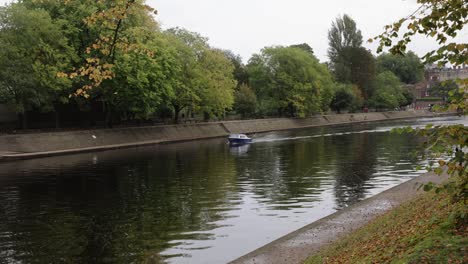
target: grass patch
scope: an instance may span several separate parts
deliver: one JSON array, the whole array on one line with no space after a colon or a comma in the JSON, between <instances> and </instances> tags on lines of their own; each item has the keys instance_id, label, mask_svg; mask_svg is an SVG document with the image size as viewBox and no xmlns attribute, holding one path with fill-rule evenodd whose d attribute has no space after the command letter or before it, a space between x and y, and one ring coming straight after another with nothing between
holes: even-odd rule
<instances>
[{"instance_id":1,"label":"grass patch","mask_svg":"<svg viewBox=\"0 0 468 264\"><path fill-rule=\"evenodd\" d=\"M468 263L468 259L466 250L468 242L466 224L457 223L452 213L457 205L452 204L447 197L441 194L425 193L414 200L398 207L375 219L368 224L313 256L306 261L307 264L320 263Z\"/></svg>"}]
</instances>

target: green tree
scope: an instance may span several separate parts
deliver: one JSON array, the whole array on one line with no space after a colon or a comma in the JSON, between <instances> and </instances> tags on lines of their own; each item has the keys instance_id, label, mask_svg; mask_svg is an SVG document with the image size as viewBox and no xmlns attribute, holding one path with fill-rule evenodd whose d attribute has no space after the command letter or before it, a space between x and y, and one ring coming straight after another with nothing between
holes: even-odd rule
<instances>
[{"instance_id":1,"label":"green tree","mask_svg":"<svg viewBox=\"0 0 468 264\"><path fill-rule=\"evenodd\" d=\"M123 35L126 30L133 27L145 27L157 30L157 24L149 13L155 11L145 4L144 0L95 1L91 0L75 1L64 1L48 0L44 1L24 0L19 2L31 10L40 9L46 10L54 21L62 21L64 25L64 34L70 40L70 44L74 49L79 59L75 60L73 66L61 73L59 77L68 78L73 81L75 89L75 95L89 97L89 91L102 86L100 85L107 80L112 79L115 75L113 68L117 52L126 52L144 49Z\"/></svg>"},{"instance_id":2,"label":"green tree","mask_svg":"<svg viewBox=\"0 0 468 264\"><path fill-rule=\"evenodd\" d=\"M234 102L234 88L237 86L233 76L234 67L232 63L225 55L222 51L210 48L207 43L207 39L194 32L179 28L174 28L167 31L168 34L176 51L176 55L174 59L174 65L178 70L173 83L173 95L169 100L174 112L174 120L177 124L180 112L185 108L190 107L192 111L202 110L207 118L212 115L222 115L226 109L230 109Z\"/></svg>"},{"instance_id":3,"label":"green tree","mask_svg":"<svg viewBox=\"0 0 468 264\"><path fill-rule=\"evenodd\" d=\"M235 80L236 80L239 88L241 85L248 84L248 74L245 66L242 61L242 58L238 55L234 54L233 52L229 50L225 50L224 52L226 57L231 61L234 67L233 75Z\"/></svg>"},{"instance_id":4,"label":"green tree","mask_svg":"<svg viewBox=\"0 0 468 264\"><path fill-rule=\"evenodd\" d=\"M102 102L105 107L107 123L110 124L112 113L117 111L128 112L134 112L135 107L130 100L124 99L123 94L134 95L138 94L137 89L133 91L126 91L133 88L128 86L126 82L121 82L112 81L113 77L125 81L127 76L117 76L116 73L127 74L128 65L116 65L116 63L130 62L122 58L126 56L135 58L138 56L139 61L154 59L154 50L150 50L146 44L136 37L136 32L150 31L154 32L158 31L158 25L150 14L153 10L145 5L145 1L141 0L95 1L91 0L75 1L62 1L50 0L44 1L24 0L19 3L29 10L45 10L54 22L62 25L62 33L68 40L68 44L72 47L74 58L70 66L61 70L57 75L63 81L69 81L73 83L73 91L67 91L79 97L90 98L86 100L76 97L71 97L81 105L90 105L96 101ZM138 111L137 116L145 116ZM126 107L123 103L125 100L128 104ZM141 87L140 83L134 87ZM119 100L117 94L122 95Z\"/></svg>"},{"instance_id":5,"label":"green tree","mask_svg":"<svg viewBox=\"0 0 468 264\"><path fill-rule=\"evenodd\" d=\"M135 28L124 33L126 37L131 38L147 51L152 51L156 55L150 56L136 52L131 52L125 53L117 52L115 60L115 77L107 82L113 89L104 89L98 93L101 99L105 100L112 109L108 109L110 112L119 114L119 118L130 119L145 119L149 118L167 98L173 96L172 86L176 77L179 72L174 64L175 51L167 40L163 34L151 31L145 28Z\"/></svg>"},{"instance_id":6,"label":"green tree","mask_svg":"<svg viewBox=\"0 0 468 264\"><path fill-rule=\"evenodd\" d=\"M415 99L414 94L410 91L407 89L403 89L403 92L404 100L400 102L400 107L404 107L409 105L413 103Z\"/></svg>"},{"instance_id":7,"label":"green tree","mask_svg":"<svg viewBox=\"0 0 468 264\"><path fill-rule=\"evenodd\" d=\"M352 85L340 84L336 90L336 91L331 102L331 109L339 113L343 110L348 110L352 111L357 109L362 106L362 100L356 92Z\"/></svg>"},{"instance_id":8,"label":"green tree","mask_svg":"<svg viewBox=\"0 0 468 264\"><path fill-rule=\"evenodd\" d=\"M376 89L373 95L369 101L370 105L378 109L393 109L397 108L407 101L403 94L403 90L399 78L389 71L378 74L375 80L375 85Z\"/></svg>"},{"instance_id":9,"label":"green tree","mask_svg":"<svg viewBox=\"0 0 468 264\"><path fill-rule=\"evenodd\" d=\"M242 117L249 117L253 116L256 112L257 106L258 100L257 102L257 97L255 93L252 88L245 84L242 84L235 93L235 107L234 107L238 113L240 113Z\"/></svg>"},{"instance_id":10,"label":"green tree","mask_svg":"<svg viewBox=\"0 0 468 264\"><path fill-rule=\"evenodd\" d=\"M310 54L310 55L314 56L314 52L312 48L306 43L301 43L303 44L298 44L290 45L290 47L294 48L298 48L303 50Z\"/></svg>"},{"instance_id":11,"label":"green tree","mask_svg":"<svg viewBox=\"0 0 468 264\"><path fill-rule=\"evenodd\" d=\"M199 62L202 74L201 77L200 88L201 107L206 117L207 116L215 115L219 117L224 115L225 111L232 108L234 101L234 91L237 85L237 83L233 76L234 66L221 50L213 49L207 49L203 54Z\"/></svg>"},{"instance_id":12,"label":"green tree","mask_svg":"<svg viewBox=\"0 0 468 264\"><path fill-rule=\"evenodd\" d=\"M378 72L390 71L400 78L401 81L408 84L414 84L420 81L424 78L424 67L419 58L416 54L410 51L402 55L395 55L387 53L382 54L377 57L377 68Z\"/></svg>"},{"instance_id":13,"label":"green tree","mask_svg":"<svg viewBox=\"0 0 468 264\"><path fill-rule=\"evenodd\" d=\"M448 101L449 98L451 94L455 93L459 90L459 86L455 80L446 80L448 81L438 82L432 85L429 90L430 95L433 96L441 97L444 101Z\"/></svg>"},{"instance_id":14,"label":"green tree","mask_svg":"<svg viewBox=\"0 0 468 264\"><path fill-rule=\"evenodd\" d=\"M355 21L349 16L345 14L341 17L337 17L335 21L332 22L332 26L328 33L328 38L329 44L328 55L330 60L332 64L336 62L342 50L347 47L352 47L356 48L361 46L362 42L362 35L360 30L358 30Z\"/></svg>"},{"instance_id":15,"label":"green tree","mask_svg":"<svg viewBox=\"0 0 468 264\"><path fill-rule=\"evenodd\" d=\"M277 46L264 48L261 54L257 54L252 57L247 66L248 72L250 77L249 82L256 93L259 103L259 109L263 115L277 115L298 116L302 117L315 112L327 111L333 94L333 84L331 76L325 66L319 63L317 59L309 53L301 49L288 47Z\"/></svg>"},{"instance_id":16,"label":"green tree","mask_svg":"<svg viewBox=\"0 0 468 264\"><path fill-rule=\"evenodd\" d=\"M338 82L354 84L358 86L361 90L363 95L366 100L373 94L373 88L372 84L376 74L375 58L373 56L369 51L362 47L345 47L340 52L337 59L334 64L334 71L336 79Z\"/></svg>"},{"instance_id":17,"label":"green tree","mask_svg":"<svg viewBox=\"0 0 468 264\"><path fill-rule=\"evenodd\" d=\"M202 53L207 49L207 40L196 33L180 28L173 28L166 31L170 44L175 50L175 55L173 65L171 66L177 69L173 85L173 95L168 100L169 104L173 110L174 114L174 122L178 123L180 112L188 107L198 107L201 101L200 94L200 89L202 74L200 66L198 62Z\"/></svg>"},{"instance_id":18,"label":"green tree","mask_svg":"<svg viewBox=\"0 0 468 264\"><path fill-rule=\"evenodd\" d=\"M54 22L45 10L29 10L19 3L0 8L0 44L2 48L0 52L0 100L11 106L20 115L23 125L23 129L27 127L26 111L35 108L46 111L54 109L54 103L60 101L66 101L66 94L71 85L71 81L56 78L57 73L70 66L70 62L74 57L71 49L68 45L68 40L63 35L62 28L63 24Z\"/></svg>"},{"instance_id":19,"label":"green tree","mask_svg":"<svg viewBox=\"0 0 468 264\"><path fill-rule=\"evenodd\" d=\"M345 14L334 21L331 28L328 32L328 37L329 45L328 54L330 61L329 66L338 82L353 84L357 85L361 89L361 93L366 101L372 94L372 82L375 77L376 68L375 63L375 59L371 53L361 46L362 42L362 35L360 30L358 30L355 22L352 18Z\"/></svg>"}]
</instances>

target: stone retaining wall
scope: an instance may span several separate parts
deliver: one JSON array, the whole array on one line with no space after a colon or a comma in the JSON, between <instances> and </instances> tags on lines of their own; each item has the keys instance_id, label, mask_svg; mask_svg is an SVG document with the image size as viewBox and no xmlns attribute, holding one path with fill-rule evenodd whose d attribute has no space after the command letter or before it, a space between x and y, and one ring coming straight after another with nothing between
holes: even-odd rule
<instances>
[{"instance_id":1,"label":"stone retaining wall","mask_svg":"<svg viewBox=\"0 0 468 264\"><path fill-rule=\"evenodd\" d=\"M392 120L404 118L427 117L434 115L427 112L401 112L369 113L330 115L318 116L305 119L289 119L285 118L271 119L248 120L193 124L160 126L90 130L12 135L6 135L0 136L0 153L27 153L86 148L146 142L152 142L157 143L220 137L224 137L231 133L252 133L302 128L309 127L361 122Z\"/></svg>"}]
</instances>

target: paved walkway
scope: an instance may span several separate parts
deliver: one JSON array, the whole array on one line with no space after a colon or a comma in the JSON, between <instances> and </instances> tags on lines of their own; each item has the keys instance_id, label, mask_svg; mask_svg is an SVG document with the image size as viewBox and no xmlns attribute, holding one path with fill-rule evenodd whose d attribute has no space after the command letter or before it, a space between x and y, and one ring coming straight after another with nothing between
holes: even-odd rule
<instances>
[{"instance_id":1,"label":"paved walkway","mask_svg":"<svg viewBox=\"0 0 468 264\"><path fill-rule=\"evenodd\" d=\"M274 264L278 263L285 264L297 264L302 263L311 255L317 252L323 247L332 243L340 238L364 225L377 216L382 214L390 209L414 198L423 191L416 191L417 187L422 183L432 182L439 183L448 178L442 177L432 174L424 174L418 177L363 201L333 214L300 229L266 245L230 263L235 264L245 263L254 264Z\"/></svg>"},{"instance_id":2,"label":"paved walkway","mask_svg":"<svg viewBox=\"0 0 468 264\"><path fill-rule=\"evenodd\" d=\"M37 152L26 152L22 153L18 152L4 152L0 151L0 160L18 160L36 158L55 156L80 153L97 151L112 150L132 147L136 147L147 146L161 143L161 140L154 140L150 141L134 142L126 144L119 144L100 146L80 148L72 149L60 150Z\"/></svg>"}]
</instances>

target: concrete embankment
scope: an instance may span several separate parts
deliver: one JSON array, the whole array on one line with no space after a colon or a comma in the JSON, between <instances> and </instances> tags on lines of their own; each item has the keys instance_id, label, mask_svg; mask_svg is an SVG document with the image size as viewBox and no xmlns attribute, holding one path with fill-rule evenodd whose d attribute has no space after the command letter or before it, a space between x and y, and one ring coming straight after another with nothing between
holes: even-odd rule
<instances>
[{"instance_id":1,"label":"concrete embankment","mask_svg":"<svg viewBox=\"0 0 468 264\"><path fill-rule=\"evenodd\" d=\"M303 263L310 256L317 253L320 249L337 241L345 236L370 222L371 220L395 207L413 199L423 191L417 189L420 185L430 182L437 183L441 183L449 177L447 176L440 176L430 173L428 173L411 180L374 196L312 223L298 230L268 244L254 251L231 262L231 264L298 264Z\"/></svg>"},{"instance_id":2,"label":"concrete embankment","mask_svg":"<svg viewBox=\"0 0 468 264\"><path fill-rule=\"evenodd\" d=\"M66 154L114 149L141 146L161 143L223 137L231 133L255 133L272 131L304 128L308 127L379 121L424 117L432 117L437 115L422 111L402 111L400 112L370 113L332 115L325 115L302 119L292 119L284 118L217 122L159 126L136 127L126 128L89 130L43 133L6 135L0 136L0 160L24 159Z\"/></svg>"}]
</instances>

